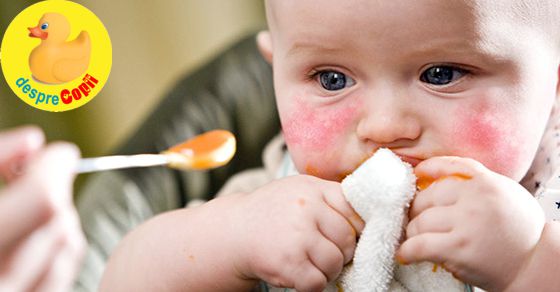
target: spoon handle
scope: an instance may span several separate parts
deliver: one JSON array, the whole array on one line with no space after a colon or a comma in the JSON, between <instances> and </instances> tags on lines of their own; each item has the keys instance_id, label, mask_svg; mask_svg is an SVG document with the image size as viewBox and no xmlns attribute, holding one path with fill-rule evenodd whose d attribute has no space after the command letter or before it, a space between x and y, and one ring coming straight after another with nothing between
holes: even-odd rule
<instances>
[{"instance_id":1,"label":"spoon handle","mask_svg":"<svg viewBox=\"0 0 560 292\"><path fill-rule=\"evenodd\" d=\"M107 156L81 159L76 170L77 173L87 173L105 170L138 167L146 167L170 164L167 156L162 154L139 154L137 155L123 155Z\"/></svg>"}]
</instances>

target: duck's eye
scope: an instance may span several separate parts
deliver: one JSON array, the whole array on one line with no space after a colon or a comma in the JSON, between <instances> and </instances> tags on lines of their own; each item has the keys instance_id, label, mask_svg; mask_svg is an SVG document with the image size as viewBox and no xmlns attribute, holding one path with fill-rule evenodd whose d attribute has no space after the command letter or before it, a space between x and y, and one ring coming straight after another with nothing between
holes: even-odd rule
<instances>
[{"instance_id":1,"label":"duck's eye","mask_svg":"<svg viewBox=\"0 0 560 292\"><path fill-rule=\"evenodd\" d=\"M354 85L355 81L351 78L340 72L334 71L323 71L319 73L319 80L323 88L330 91L336 91Z\"/></svg>"},{"instance_id":2,"label":"duck's eye","mask_svg":"<svg viewBox=\"0 0 560 292\"><path fill-rule=\"evenodd\" d=\"M44 23L41 25L41 29L44 30L46 30L49 26L49 24L48 23Z\"/></svg>"},{"instance_id":3,"label":"duck's eye","mask_svg":"<svg viewBox=\"0 0 560 292\"><path fill-rule=\"evenodd\" d=\"M451 83L461 78L466 75L467 75L468 71L454 66L441 65L439 66L435 66L431 67L426 70L421 74L420 79L423 82L438 86L446 85Z\"/></svg>"}]
</instances>

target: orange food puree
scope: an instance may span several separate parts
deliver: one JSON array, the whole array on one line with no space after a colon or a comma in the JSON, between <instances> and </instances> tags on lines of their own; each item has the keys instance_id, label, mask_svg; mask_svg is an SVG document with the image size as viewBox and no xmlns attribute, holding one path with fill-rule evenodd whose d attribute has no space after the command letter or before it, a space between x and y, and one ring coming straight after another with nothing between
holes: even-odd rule
<instances>
[{"instance_id":1,"label":"orange food puree","mask_svg":"<svg viewBox=\"0 0 560 292\"><path fill-rule=\"evenodd\" d=\"M225 130L213 130L195 137L183 143L174 146L165 151L166 154L178 154L184 157L182 168L181 162L174 162L173 166L178 168L199 169L208 169L223 165L229 161L235 152L235 138L233 134Z\"/></svg>"},{"instance_id":2,"label":"orange food puree","mask_svg":"<svg viewBox=\"0 0 560 292\"><path fill-rule=\"evenodd\" d=\"M417 181L417 186L420 191L425 189L429 187L432 183L446 179L452 177L461 180L467 180L473 178L469 176L464 174L457 173L446 176L442 176L436 179L430 176L427 176L419 175Z\"/></svg>"}]
</instances>

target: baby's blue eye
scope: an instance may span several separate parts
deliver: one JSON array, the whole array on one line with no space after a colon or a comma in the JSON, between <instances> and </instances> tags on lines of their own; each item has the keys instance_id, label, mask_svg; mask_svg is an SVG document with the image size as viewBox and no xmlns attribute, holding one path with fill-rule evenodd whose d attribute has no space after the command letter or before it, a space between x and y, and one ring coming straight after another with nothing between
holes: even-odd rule
<instances>
[{"instance_id":1,"label":"baby's blue eye","mask_svg":"<svg viewBox=\"0 0 560 292\"><path fill-rule=\"evenodd\" d=\"M439 65L441 66L434 66L427 69L421 74L420 79L423 82L431 84L440 86L449 84L461 78L468 73L466 70L457 67L451 66Z\"/></svg>"},{"instance_id":2,"label":"baby's blue eye","mask_svg":"<svg viewBox=\"0 0 560 292\"><path fill-rule=\"evenodd\" d=\"M323 71L319 73L319 80L323 88L330 91L335 91L340 90L344 88L349 87L355 84L355 81L351 78L340 72L334 71Z\"/></svg>"},{"instance_id":3,"label":"baby's blue eye","mask_svg":"<svg viewBox=\"0 0 560 292\"><path fill-rule=\"evenodd\" d=\"M41 25L41 29L44 30L46 30L48 28L49 24L47 23L45 23Z\"/></svg>"}]
</instances>

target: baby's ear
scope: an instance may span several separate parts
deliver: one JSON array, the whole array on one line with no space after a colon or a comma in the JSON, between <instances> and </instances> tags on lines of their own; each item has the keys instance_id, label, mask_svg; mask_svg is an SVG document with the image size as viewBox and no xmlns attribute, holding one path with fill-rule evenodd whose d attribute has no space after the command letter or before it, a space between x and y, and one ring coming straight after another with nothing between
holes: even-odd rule
<instances>
[{"instance_id":1,"label":"baby's ear","mask_svg":"<svg viewBox=\"0 0 560 292\"><path fill-rule=\"evenodd\" d=\"M272 40L271 35L269 31L262 31L257 34L256 39L257 45L260 52L263 57L268 63L272 64L273 53L272 44Z\"/></svg>"}]
</instances>

